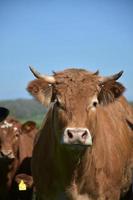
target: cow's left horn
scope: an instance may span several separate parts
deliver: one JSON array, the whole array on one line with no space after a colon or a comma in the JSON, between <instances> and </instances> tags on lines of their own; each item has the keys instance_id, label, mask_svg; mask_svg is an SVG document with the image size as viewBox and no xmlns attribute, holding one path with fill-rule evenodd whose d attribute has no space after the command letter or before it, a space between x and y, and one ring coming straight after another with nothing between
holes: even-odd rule
<instances>
[{"instance_id":1,"label":"cow's left horn","mask_svg":"<svg viewBox=\"0 0 133 200\"><path fill-rule=\"evenodd\" d=\"M122 69L120 72L111 76L105 77L100 77L100 79L99 79L101 83L104 83L108 81L114 80L114 81L120 78L124 71Z\"/></svg>"},{"instance_id":2,"label":"cow's left horn","mask_svg":"<svg viewBox=\"0 0 133 200\"><path fill-rule=\"evenodd\" d=\"M30 69L34 76L39 79L43 79L47 82L52 84L56 82L54 77L53 76L43 75L38 72L31 66L29 66Z\"/></svg>"},{"instance_id":3,"label":"cow's left horn","mask_svg":"<svg viewBox=\"0 0 133 200\"><path fill-rule=\"evenodd\" d=\"M97 71L92 74L94 75L99 75L99 70L97 70Z\"/></svg>"}]
</instances>

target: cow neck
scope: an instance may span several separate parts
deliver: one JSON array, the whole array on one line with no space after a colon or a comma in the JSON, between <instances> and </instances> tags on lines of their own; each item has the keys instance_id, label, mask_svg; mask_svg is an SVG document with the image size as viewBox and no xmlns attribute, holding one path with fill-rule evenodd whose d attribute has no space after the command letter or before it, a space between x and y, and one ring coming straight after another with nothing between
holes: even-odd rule
<instances>
[{"instance_id":1,"label":"cow neck","mask_svg":"<svg viewBox=\"0 0 133 200\"><path fill-rule=\"evenodd\" d=\"M55 140L55 166L59 174L60 179L64 180L63 181L62 186L63 184L68 185L70 185L74 178L76 177L77 173L77 169L79 168L81 161L82 157L84 154L86 150L87 149L81 150L74 150L70 149L58 144L58 142L56 138L55 132L55 128L54 121L55 112L54 108L56 104L56 100L55 102L52 102L50 106L51 116L51 129L52 133L51 133Z\"/></svg>"}]
</instances>

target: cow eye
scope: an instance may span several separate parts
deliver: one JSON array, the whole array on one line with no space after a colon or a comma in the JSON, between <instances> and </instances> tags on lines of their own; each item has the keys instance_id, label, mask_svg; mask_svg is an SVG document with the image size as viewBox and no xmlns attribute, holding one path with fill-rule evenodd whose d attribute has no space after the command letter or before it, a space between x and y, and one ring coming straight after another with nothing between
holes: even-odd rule
<instances>
[{"instance_id":1,"label":"cow eye","mask_svg":"<svg viewBox=\"0 0 133 200\"><path fill-rule=\"evenodd\" d=\"M88 105L88 109L94 110L95 112L95 108L98 106L98 102L97 98L93 98L89 106Z\"/></svg>"},{"instance_id":2,"label":"cow eye","mask_svg":"<svg viewBox=\"0 0 133 200\"><path fill-rule=\"evenodd\" d=\"M15 137L17 140L19 136L19 132L16 132Z\"/></svg>"},{"instance_id":3,"label":"cow eye","mask_svg":"<svg viewBox=\"0 0 133 200\"><path fill-rule=\"evenodd\" d=\"M97 107L98 103L98 101L94 101L93 103L93 107Z\"/></svg>"}]
</instances>

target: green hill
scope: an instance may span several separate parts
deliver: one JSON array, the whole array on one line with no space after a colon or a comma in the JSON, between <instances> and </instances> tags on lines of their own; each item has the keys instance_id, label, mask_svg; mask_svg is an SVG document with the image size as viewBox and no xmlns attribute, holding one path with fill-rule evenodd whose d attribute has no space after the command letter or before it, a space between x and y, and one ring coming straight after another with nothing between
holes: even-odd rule
<instances>
[{"instance_id":1,"label":"green hill","mask_svg":"<svg viewBox=\"0 0 133 200\"><path fill-rule=\"evenodd\" d=\"M46 112L46 110L43 105L42 105L35 100L33 99L18 99L16 100L6 100L0 101L0 105L1 107L5 107L9 109L10 111L10 115L18 119L23 122L29 120L33 120L37 122L40 126L40 124L43 119Z\"/></svg>"}]
</instances>

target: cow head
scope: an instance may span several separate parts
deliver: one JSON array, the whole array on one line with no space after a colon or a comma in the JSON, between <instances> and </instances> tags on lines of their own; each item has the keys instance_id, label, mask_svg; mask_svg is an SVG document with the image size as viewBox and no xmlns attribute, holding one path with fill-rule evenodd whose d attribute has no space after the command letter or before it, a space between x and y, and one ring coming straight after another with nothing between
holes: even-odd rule
<instances>
[{"instance_id":1,"label":"cow head","mask_svg":"<svg viewBox=\"0 0 133 200\"><path fill-rule=\"evenodd\" d=\"M98 75L98 72L92 73L82 69L68 69L61 72L56 73L52 76L46 76L40 74L32 68L30 68L33 73L37 79L36 79L29 83L28 87L28 91L39 101L46 106L49 106L51 102L54 102L52 118L52 125L55 132L57 136L59 142L62 142L62 144L71 144L88 146L92 144L94 133L95 126L97 119L97 109L102 106L106 106L114 101L121 96L124 90L123 85L116 81L122 74L122 71L112 76L108 77L102 77Z\"/></svg>"},{"instance_id":2,"label":"cow head","mask_svg":"<svg viewBox=\"0 0 133 200\"><path fill-rule=\"evenodd\" d=\"M7 118L6 120L0 123L0 158L13 159L17 156L18 147L19 141L19 122L16 120L12 118Z\"/></svg>"}]
</instances>

